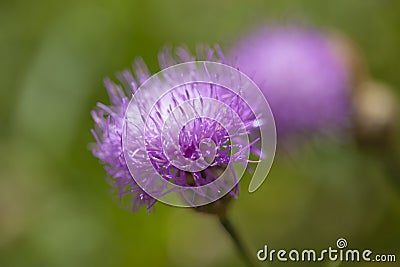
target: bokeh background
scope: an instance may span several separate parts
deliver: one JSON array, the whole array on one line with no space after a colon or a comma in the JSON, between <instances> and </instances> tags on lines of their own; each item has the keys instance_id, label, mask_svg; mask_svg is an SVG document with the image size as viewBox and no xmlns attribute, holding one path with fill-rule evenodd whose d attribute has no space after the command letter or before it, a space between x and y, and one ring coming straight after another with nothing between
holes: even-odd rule
<instances>
[{"instance_id":1,"label":"bokeh background","mask_svg":"<svg viewBox=\"0 0 400 267\"><path fill-rule=\"evenodd\" d=\"M144 209L135 214L120 208L109 194L104 171L87 147L93 140L89 130L94 125L89 113L98 101L109 103L102 82L104 77L114 77L115 72L129 67L136 56L141 56L148 64L151 71L157 71L157 53L166 44L187 44L191 49L198 43L219 43L224 51L242 34L261 23L282 23L301 20L321 28L341 31L355 41L363 52L371 75L375 78L391 85L394 98L398 100L400 85L400 2L395 0L325 1L314 0L302 1L238 1L216 0L190 1L179 0L161 1L99 1L1 0L0 6L0 266L243 266L230 241L214 218L185 209L173 208L158 203L150 215ZM247 194L246 189L232 207L230 216L240 230L244 240L254 253L265 244L274 248L324 248L335 245L337 238L345 237L353 248L368 248L377 253L395 253L400 261L400 187L395 181L400 175L397 171L388 172L380 154L364 149L349 138L345 140L312 140L289 154L279 152L266 183L255 194ZM336 266L340 264L324 262L320 266ZM364 266L366 263L352 263L351 266ZM270 266L286 265L274 262ZM381 266L370 262L367 266ZM387 262L384 266L398 266ZM392 144L396 149L399 141Z\"/></svg>"}]
</instances>

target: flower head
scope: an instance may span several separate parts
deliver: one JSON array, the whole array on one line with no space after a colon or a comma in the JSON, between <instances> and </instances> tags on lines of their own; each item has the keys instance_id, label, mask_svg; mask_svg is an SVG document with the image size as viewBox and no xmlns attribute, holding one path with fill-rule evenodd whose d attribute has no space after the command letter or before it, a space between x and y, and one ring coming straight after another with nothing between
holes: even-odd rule
<instances>
[{"instance_id":1,"label":"flower head","mask_svg":"<svg viewBox=\"0 0 400 267\"><path fill-rule=\"evenodd\" d=\"M93 118L95 123L95 129L91 130L96 142L92 147L93 155L101 160L108 175L113 178L112 183L118 194L121 199L127 195L132 198L133 209L136 210L143 205L147 205L150 209L155 203L155 200L147 194L133 181L126 163L122 147L122 132L124 121L124 117L126 109L129 103L129 99L121 87L114 84L110 80L106 79L105 84L110 100L109 107L101 103L97 103L97 108L91 112Z\"/></svg>"},{"instance_id":2,"label":"flower head","mask_svg":"<svg viewBox=\"0 0 400 267\"><path fill-rule=\"evenodd\" d=\"M333 130L342 125L347 119L348 108L347 93L348 85L347 76L344 66L340 64L326 37L316 30L298 27L271 27L260 29L239 41L232 50L231 57L235 62L239 69L251 77L257 84L263 92L270 105L275 118L279 137L284 137L296 135L300 133Z\"/></svg>"},{"instance_id":3,"label":"flower head","mask_svg":"<svg viewBox=\"0 0 400 267\"><path fill-rule=\"evenodd\" d=\"M143 61L138 59L133 66L134 72L124 71L118 76L123 87L108 80L105 83L111 102L110 106L99 103L97 109L91 112L96 125L92 132L97 142L93 147L93 154L103 162L106 170L113 180L113 186L121 198L128 196L135 210L145 204L150 209L159 198L166 194L165 187L154 178L154 170L166 181L182 187L200 187L212 183L218 179L221 172L225 170L231 161L247 164L249 152L259 155L256 144L258 140L254 133L250 143L245 144L242 138L252 132L256 125L254 112L239 95L217 84L204 82L197 82L182 84L165 93L157 91L157 101L147 90L137 90L150 76ZM160 67L164 69L179 63L193 61L198 59L221 62L226 61L218 47L214 49L204 47L198 50L196 56L191 55L186 48L178 48L174 54L169 46L159 55ZM168 87L170 81L179 82L184 73L178 71L158 81L156 88ZM140 111L148 109L148 116L144 118L143 113L132 114L129 103L134 93L137 101L133 107ZM236 184L228 193L233 197L239 192ZM230 169L232 179L237 180L235 170ZM196 69L190 69L189 75L196 76ZM222 189L214 186L215 196ZM194 118L186 120L191 113L196 113ZM233 135L228 129L236 129ZM222 108L216 108L217 101ZM141 179L141 186L136 182ZM125 142L127 147L123 149Z\"/></svg>"}]
</instances>

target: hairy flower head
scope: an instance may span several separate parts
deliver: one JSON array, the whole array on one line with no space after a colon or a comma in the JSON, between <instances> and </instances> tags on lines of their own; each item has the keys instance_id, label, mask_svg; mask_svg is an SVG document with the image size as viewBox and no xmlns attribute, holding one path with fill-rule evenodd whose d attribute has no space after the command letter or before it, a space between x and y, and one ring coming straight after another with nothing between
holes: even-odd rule
<instances>
[{"instance_id":1,"label":"hairy flower head","mask_svg":"<svg viewBox=\"0 0 400 267\"><path fill-rule=\"evenodd\" d=\"M207 79L234 81L231 73L219 73L220 77L211 77L206 66L201 65L206 81L199 81L188 83L179 83L186 76L198 78L199 72L196 65L182 65L182 71L178 69L156 80L152 91L145 88L150 75L143 61L138 59L133 66L134 72L125 71L118 75L120 86L107 79L105 83L110 99L110 106L99 103L97 109L91 112L96 125L92 132L97 142L93 147L93 154L103 162L107 172L112 178L113 187L121 198L128 198L134 210L145 204L149 210L157 200L172 192L167 187L167 182L179 186L183 190L188 187L200 188L193 195L181 194L186 203L195 207L197 202L193 199L197 196L202 198L215 197L225 190L234 198L238 192L236 169L229 167L231 162L240 164L246 169L250 153L257 159L261 157L259 141L259 122L247 102L242 99L241 92L237 93L217 83L209 83ZM178 64L198 60L204 60L224 63L225 59L218 47L214 49L203 47L197 50L196 56L191 55L186 48L177 48L174 53L171 48L167 48L158 56L162 70ZM230 178L215 184L221 172L227 172ZM163 90L171 84L180 84L169 90ZM159 175L162 181L155 179ZM137 101L131 105L130 101Z\"/></svg>"}]
</instances>

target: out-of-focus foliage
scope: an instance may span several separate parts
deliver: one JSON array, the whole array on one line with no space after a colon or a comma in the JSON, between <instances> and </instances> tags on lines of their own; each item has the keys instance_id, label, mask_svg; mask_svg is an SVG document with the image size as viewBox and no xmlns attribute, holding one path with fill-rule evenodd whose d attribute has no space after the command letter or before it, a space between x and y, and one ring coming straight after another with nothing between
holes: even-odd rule
<instances>
[{"instance_id":1,"label":"out-of-focus foliage","mask_svg":"<svg viewBox=\"0 0 400 267\"><path fill-rule=\"evenodd\" d=\"M86 146L94 140L88 131L93 125L89 112L98 101L108 102L102 79L128 67L136 56L142 56L152 71L157 71L157 53L164 44L188 44L191 49L197 43L220 43L223 49L229 47L243 32L259 23L302 21L325 28L342 31L358 43L366 57L371 75L392 85L398 96L400 85L400 15L400 2L387 0L379 1L317 1L223 1L173 1L97 1L3 0L0 5L0 266L241 266L242 262L234 253L234 248L214 219L185 209L171 208L159 203L149 217L144 209L135 215L120 208L113 202L104 179L105 173ZM254 253L265 244L275 248L324 248L333 245L339 237L346 237L351 246L383 253L397 253L400 237L400 189L387 175L400 175L386 172L380 157L360 149L347 140L315 140L293 152L279 154L267 180L259 191L249 196L243 185L242 195L233 205L231 215Z\"/></svg>"}]
</instances>

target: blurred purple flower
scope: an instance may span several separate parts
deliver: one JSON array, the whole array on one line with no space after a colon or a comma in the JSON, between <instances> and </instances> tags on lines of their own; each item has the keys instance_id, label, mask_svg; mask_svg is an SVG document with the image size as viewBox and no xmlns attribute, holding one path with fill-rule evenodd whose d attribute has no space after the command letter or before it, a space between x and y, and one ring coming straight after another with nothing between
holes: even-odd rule
<instances>
[{"instance_id":1,"label":"blurred purple flower","mask_svg":"<svg viewBox=\"0 0 400 267\"><path fill-rule=\"evenodd\" d=\"M269 27L261 29L241 39L232 49L231 58L239 69L253 79L263 92L272 109L276 122L278 138L313 132L325 132L340 129L347 120L349 109L348 104L348 87L347 74L344 67L339 61L325 36L316 30L294 26L290 27Z\"/></svg>"},{"instance_id":2,"label":"blurred purple flower","mask_svg":"<svg viewBox=\"0 0 400 267\"><path fill-rule=\"evenodd\" d=\"M225 169L230 160L231 142L230 137L224 128L217 122L211 119L203 118L198 118L185 125L179 134L179 153L189 159L196 160L199 156L199 148L203 138L212 140L216 146L216 156L208 168L202 171L190 173L180 170L170 163L162 145L162 134L161 130L164 118L171 112L173 108L190 99L202 96L211 97L224 103L236 112L249 129L254 127L254 116L251 110L240 97L229 90L218 86L205 83L195 83L190 85L177 88L167 97L161 97L150 117L150 121L154 124L150 131L147 131L145 135L147 154L154 167L163 178L181 186L199 186L207 184L217 179L221 169ZM137 184L130 174L122 148L122 137L124 117L131 97L143 82L149 78L150 74L144 62L139 59L133 65L134 75L129 71L122 72L118 77L123 87L117 85L107 79L105 83L111 102L109 106L99 103L96 109L91 113L95 123L95 129L91 131L97 141L92 147L93 155L101 160L104 165L108 175L112 177L112 183L113 187L121 199L127 195L134 211L146 204L148 211L157 201L145 192ZM212 49L207 47L200 47L195 57L185 48L178 48L174 53L171 48L167 46L159 55L159 61L162 69L180 63L198 60L216 61L224 63L225 59L219 48ZM230 193L234 198L238 192L237 186ZM137 162L136 168L140 169L143 164ZM234 155L235 159L243 161L239 155ZM176 149L174 146L168 149Z\"/></svg>"}]
</instances>

